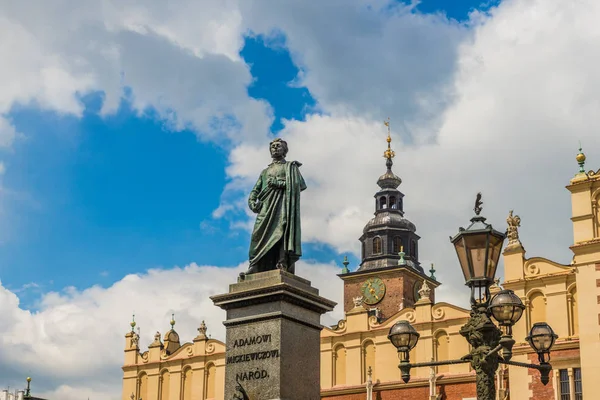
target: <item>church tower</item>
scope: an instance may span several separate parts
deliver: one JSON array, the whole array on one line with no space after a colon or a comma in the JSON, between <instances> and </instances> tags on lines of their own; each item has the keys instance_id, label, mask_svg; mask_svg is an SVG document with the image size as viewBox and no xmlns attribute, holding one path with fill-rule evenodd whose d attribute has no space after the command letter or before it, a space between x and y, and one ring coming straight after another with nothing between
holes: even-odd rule
<instances>
[{"instance_id":1,"label":"church tower","mask_svg":"<svg viewBox=\"0 0 600 400\"><path fill-rule=\"evenodd\" d=\"M397 189L403 181L392 171L394 152L391 148L391 140L389 121L384 122L388 130L387 148L384 152L387 171L376 180L380 190L375 193L375 215L366 225L360 238L361 246L361 264L355 272L346 272L339 275L344 282L344 308L345 312L354 308L356 300L362 299L362 303L367 309L371 309L382 319L386 319L405 307L412 307L419 297L418 292L425 279L431 289L435 289L439 284L433 276L427 276L419 262L418 242L420 238L416 233L416 225L404 217L404 194ZM435 299L433 290L430 298Z\"/></svg>"}]
</instances>

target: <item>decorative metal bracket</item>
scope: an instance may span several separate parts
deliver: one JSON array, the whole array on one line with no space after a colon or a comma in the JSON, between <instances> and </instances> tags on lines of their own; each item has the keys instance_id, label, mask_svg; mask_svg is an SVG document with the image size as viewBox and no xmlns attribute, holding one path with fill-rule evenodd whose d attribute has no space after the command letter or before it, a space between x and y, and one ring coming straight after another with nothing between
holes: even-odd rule
<instances>
[{"instance_id":1,"label":"decorative metal bracket","mask_svg":"<svg viewBox=\"0 0 600 400\"><path fill-rule=\"evenodd\" d=\"M504 353L508 353L508 358L501 356L498 357L498 362L503 364L534 369L540 371L542 384L546 385L549 381L549 374L553 367L549 363L545 362L538 364L532 364L513 361L509 361L512 355L512 345L514 344L514 340L509 336L504 336L506 347L501 344L491 350L484 358L496 353L502 349ZM399 367L402 379L407 384L410 380L410 371L412 368L425 367L429 367L458 364L470 362L472 358L472 354L468 354L457 360L436 361L417 363L410 363L407 359L400 362Z\"/></svg>"},{"instance_id":2,"label":"decorative metal bracket","mask_svg":"<svg viewBox=\"0 0 600 400\"><path fill-rule=\"evenodd\" d=\"M509 361L501 359L499 359L499 363L527 368L535 369L540 371L542 384L545 385L549 382L549 374L552 369L552 365L546 362L538 364L532 364L513 361Z\"/></svg>"},{"instance_id":3,"label":"decorative metal bracket","mask_svg":"<svg viewBox=\"0 0 600 400\"><path fill-rule=\"evenodd\" d=\"M407 361L401 361L399 365L399 369L401 370L401 374L402 380L406 383L408 383L410 379L410 371L412 368L437 366L444 365L448 365L466 363L470 361L464 357L458 360L434 361L429 362L417 363L411 363Z\"/></svg>"}]
</instances>

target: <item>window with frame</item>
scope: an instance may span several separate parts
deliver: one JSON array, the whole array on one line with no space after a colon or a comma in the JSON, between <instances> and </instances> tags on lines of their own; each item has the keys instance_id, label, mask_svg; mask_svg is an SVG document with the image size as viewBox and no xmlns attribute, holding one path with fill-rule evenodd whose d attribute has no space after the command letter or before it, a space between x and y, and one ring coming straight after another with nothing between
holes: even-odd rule
<instances>
[{"instance_id":1,"label":"window with frame","mask_svg":"<svg viewBox=\"0 0 600 400\"><path fill-rule=\"evenodd\" d=\"M570 393L570 386L568 370L566 369L560 369L559 372L559 382L560 396L560 400L571 400Z\"/></svg>"},{"instance_id":2,"label":"window with frame","mask_svg":"<svg viewBox=\"0 0 600 400\"><path fill-rule=\"evenodd\" d=\"M389 208L393 209L397 209L396 197L392 196L389 199Z\"/></svg>"},{"instance_id":3,"label":"window with frame","mask_svg":"<svg viewBox=\"0 0 600 400\"><path fill-rule=\"evenodd\" d=\"M416 242L415 240L411 240L410 245L410 255L414 258L416 259L417 257L417 253Z\"/></svg>"},{"instance_id":4,"label":"window with frame","mask_svg":"<svg viewBox=\"0 0 600 400\"><path fill-rule=\"evenodd\" d=\"M394 236L393 239L393 245L392 254L397 255L401 250L403 245L402 240L400 236Z\"/></svg>"},{"instance_id":5,"label":"window with frame","mask_svg":"<svg viewBox=\"0 0 600 400\"><path fill-rule=\"evenodd\" d=\"M573 368L574 380L574 385L575 389L574 392L575 396L575 400L583 400L582 391L581 369L579 368Z\"/></svg>"},{"instance_id":6,"label":"window with frame","mask_svg":"<svg viewBox=\"0 0 600 400\"><path fill-rule=\"evenodd\" d=\"M386 197L381 197L379 200L379 205L380 209L387 209L387 201Z\"/></svg>"},{"instance_id":7,"label":"window with frame","mask_svg":"<svg viewBox=\"0 0 600 400\"><path fill-rule=\"evenodd\" d=\"M373 250L373 254L381 254L382 252L382 241L380 237L374 237L372 243Z\"/></svg>"}]
</instances>

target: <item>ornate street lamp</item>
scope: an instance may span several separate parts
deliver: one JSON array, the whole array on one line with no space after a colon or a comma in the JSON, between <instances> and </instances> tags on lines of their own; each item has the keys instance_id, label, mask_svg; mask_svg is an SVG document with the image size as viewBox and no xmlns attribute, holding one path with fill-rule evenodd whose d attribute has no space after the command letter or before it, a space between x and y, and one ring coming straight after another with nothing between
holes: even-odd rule
<instances>
[{"instance_id":1,"label":"ornate street lamp","mask_svg":"<svg viewBox=\"0 0 600 400\"><path fill-rule=\"evenodd\" d=\"M504 327L507 329L500 339L499 344L502 348L503 353L502 354L504 360L509 361L512 357L512 348L515 342L512 336L512 326L519 321L525 308L520 298L514 294L513 290L502 290L495 295L492 299L489 306L489 310L496 321L498 321L499 325Z\"/></svg>"},{"instance_id":2,"label":"ornate street lamp","mask_svg":"<svg viewBox=\"0 0 600 400\"><path fill-rule=\"evenodd\" d=\"M419 339L420 335L409 322L405 320L401 320L392 326L388 335L388 338L397 349L400 352L407 353L415 347Z\"/></svg>"},{"instance_id":3,"label":"ornate street lamp","mask_svg":"<svg viewBox=\"0 0 600 400\"><path fill-rule=\"evenodd\" d=\"M525 339L536 352L540 363L547 363L550 359L550 351L555 342L558 337L547 323L543 322L538 322L533 325L529 335Z\"/></svg>"},{"instance_id":4,"label":"ornate street lamp","mask_svg":"<svg viewBox=\"0 0 600 400\"><path fill-rule=\"evenodd\" d=\"M489 301L489 286L493 283L505 235L502 233L493 229L492 225L485 223L486 219L479 215L482 209L481 194L478 193L474 209L476 215L471 220L471 224L465 229L459 227L459 233L450 239L454 246L458 256L460 264L466 283L471 289L471 304Z\"/></svg>"},{"instance_id":5,"label":"ornate street lamp","mask_svg":"<svg viewBox=\"0 0 600 400\"><path fill-rule=\"evenodd\" d=\"M399 354L400 362L399 367L401 371L403 381L406 383L410 380L410 364L409 353L416 345L420 336L420 335L409 322L405 320L402 320L395 323L390 330L388 337L392 344L396 347Z\"/></svg>"},{"instance_id":6,"label":"ornate street lamp","mask_svg":"<svg viewBox=\"0 0 600 400\"><path fill-rule=\"evenodd\" d=\"M399 321L391 328L388 338L397 349L399 354L402 380L406 383L410 380L410 368L455 364L469 362L476 373L477 400L494 400L496 395L495 381L494 376L500 363L540 370L543 385L548 384L551 367L548 362L550 358L549 354L557 336L547 323L535 323L526 339L538 355L539 365L511 361L513 346L515 342L512 336L512 327L521 317L525 308L520 299L512 290L502 290L490 299L490 287L494 279L505 235L493 229L480 214L482 209L481 194L478 193L474 210L476 215L467 229L460 228L458 234L450 238L456 250L466 284L471 288L471 315L468 321L458 332L471 344L471 352L458 360L447 360L410 364L409 351L416 346L420 334L406 321ZM490 317L494 318L505 331L496 326ZM502 349L502 355L497 354Z\"/></svg>"}]
</instances>

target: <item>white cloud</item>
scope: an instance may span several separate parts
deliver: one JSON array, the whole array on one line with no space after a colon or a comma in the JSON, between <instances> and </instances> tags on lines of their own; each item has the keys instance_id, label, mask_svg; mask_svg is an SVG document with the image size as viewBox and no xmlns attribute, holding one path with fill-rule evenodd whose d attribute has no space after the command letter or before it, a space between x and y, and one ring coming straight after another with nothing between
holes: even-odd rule
<instances>
[{"instance_id":1,"label":"white cloud","mask_svg":"<svg viewBox=\"0 0 600 400\"><path fill-rule=\"evenodd\" d=\"M3 361L0 370L10 367L0 383L18 387L27 375L33 376L36 382L35 393L50 398L76 399L90 392L90 397L101 399L117 398L120 390L124 340L132 313L136 312L136 320L141 330L141 343L143 348L152 342L154 334L157 330L164 334L169 327L170 313L175 313L176 329L184 342L192 340L201 321L206 320L211 336L224 341L224 312L212 304L209 296L226 292L229 284L235 282L238 273L248 268L246 263L229 269L191 264L183 268L149 270L146 274L129 275L107 288L93 287L80 291L74 288L67 288L61 292L46 293L42 298L37 313L19 308L19 299L15 294L0 286L0 310L4 318L0 333L0 347ZM299 262L298 269L302 276L312 281L325 297L341 302L342 282L329 284L339 268L333 265ZM341 304L334 312L323 317L323 324L332 325L341 317Z\"/></svg>"},{"instance_id":2,"label":"white cloud","mask_svg":"<svg viewBox=\"0 0 600 400\"><path fill-rule=\"evenodd\" d=\"M78 97L91 91L104 91L103 113L113 112L118 107L125 85L133 90L133 107L143 113L149 107L156 109L161 117L167 120L170 128L178 130L189 127L208 137L225 134L236 141L245 138L266 136L271 118L270 105L249 97L246 90L252 79L248 68L238 54L243 44L241 18L232 1L211 1L197 2L182 0L177 4L156 2L141 7L135 1L77 1L73 0L51 5L43 0L26 3L6 2L1 5L0 32L3 38L0 58L11 61L0 64L0 115L6 115L15 104L36 104L43 108L79 116L83 109ZM14 129L3 119L0 124L1 135L12 137Z\"/></svg>"},{"instance_id":3,"label":"white cloud","mask_svg":"<svg viewBox=\"0 0 600 400\"><path fill-rule=\"evenodd\" d=\"M358 237L372 210L376 179L383 172L384 126L372 117L381 117L386 104L391 104L392 126L402 137L395 136L393 144L396 154L394 171L405 180L400 188L405 194L407 217L415 223L421 236L421 258L427 268L434 261L442 283L438 299L466 303L465 295L455 255L447 238L470 221L475 193L482 190L484 197L484 214L497 229L504 230L506 216L511 208L522 217L521 237L530 255L540 255L568 263L572 257L568 247L572 242L569 193L563 188L578 169L574 159L580 139L590 160L598 159L600 124L597 119L600 51L596 45L600 31L594 21L600 14L600 5L590 1L570 6L558 1L505 1L488 15L476 13L472 30L451 53L456 53L455 68L445 76L453 79L450 89L443 78L421 86L422 71L413 64L405 75L402 70L407 53L402 44L403 37L393 36L400 44L388 47L386 55L398 64L398 74L388 69L390 62L380 63L371 51L389 40L383 34L371 36L359 28L354 33L346 29L351 11L342 11L338 32L329 25L312 30L281 15L280 29L284 29L291 47L299 51L306 75L303 79L328 115L308 117L305 122L288 122L282 134L290 144L290 157L303 162L302 171L310 185L302 197L304 239L331 244L339 251L359 250ZM268 160L264 144L242 145L232 152L229 174L240 187L250 183ZM421 99L436 96L445 108L431 121L411 117L420 114ZM415 80L416 89L423 87L424 97L410 91L389 91L384 85L388 80L394 85L394 79ZM458 37L461 30L452 26L440 26L437 19L428 33ZM347 69L337 64L337 55L345 51L356 54L357 69L347 62ZM413 140L399 126L407 118L412 132L428 132L424 136L433 140ZM378 98L351 92L357 86L377 88ZM418 49L410 55L425 63L432 61ZM348 36L331 44L325 32ZM335 90L338 81L350 87L346 96ZM295 20L313 16L309 7L306 15L296 9ZM409 115L397 107L404 102L411 103ZM395 15L396 23L404 18L418 20L417 16ZM371 38L365 43L351 39L355 35ZM453 57L445 56L439 61L453 64ZM439 66L438 75L448 71L448 66ZM422 48L423 53L437 49L432 41L431 48ZM443 42L443 46L453 46L453 42ZM422 18L423 24L434 19ZM265 22L264 31L272 25ZM366 62L370 68L359 68Z\"/></svg>"},{"instance_id":4,"label":"white cloud","mask_svg":"<svg viewBox=\"0 0 600 400\"><path fill-rule=\"evenodd\" d=\"M440 14L431 15L415 13L413 5L383 0L336 0L325 2L302 2L287 0L275 2L255 0L242 3L245 17L252 31L265 34L282 31L295 62L301 69L297 84L306 86L324 111L338 115L371 117L382 119L392 115L406 123L412 134L431 136L434 132L413 132L413 126L436 119L451 98L448 92L454 72L458 45L468 34L466 27L450 20Z\"/></svg>"}]
</instances>

